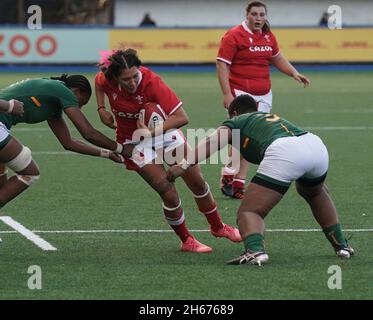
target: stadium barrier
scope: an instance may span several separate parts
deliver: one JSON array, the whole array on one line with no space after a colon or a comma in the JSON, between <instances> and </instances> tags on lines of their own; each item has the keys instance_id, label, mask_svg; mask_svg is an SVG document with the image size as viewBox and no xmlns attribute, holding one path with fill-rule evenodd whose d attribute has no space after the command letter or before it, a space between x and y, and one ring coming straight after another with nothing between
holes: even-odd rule
<instances>
[{"instance_id":1,"label":"stadium barrier","mask_svg":"<svg viewBox=\"0 0 373 320\"><path fill-rule=\"evenodd\" d=\"M99 50L130 47L137 49L143 62L148 64L197 63L214 63L221 38L228 29L123 29L47 28L40 30L32 30L16 28L3 28L0 32L0 63L35 63L42 64L65 63L95 63L99 58ZM274 28L281 50L287 58L293 62L326 63L359 62L373 62L373 28L355 28L335 30L316 28Z\"/></svg>"}]
</instances>

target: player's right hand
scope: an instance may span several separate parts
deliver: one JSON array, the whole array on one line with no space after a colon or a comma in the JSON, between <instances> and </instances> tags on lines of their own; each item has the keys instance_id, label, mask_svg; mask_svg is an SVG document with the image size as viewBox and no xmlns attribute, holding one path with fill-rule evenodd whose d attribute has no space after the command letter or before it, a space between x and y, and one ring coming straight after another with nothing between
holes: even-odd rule
<instances>
[{"instance_id":1,"label":"player's right hand","mask_svg":"<svg viewBox=\"0 0 373 320\"><path fill-rule=\"evenodd\" d=\"M115 162L119 163L123 163L124 161L124 160L123 156L113 151L110 151L109 155L109 159L110 159Z\"/></svg>"},{"instance_id":2,"label":"player's right hand","mask_svg":"<svg viewBox=\"0 0 373 320\"><path fill-rule=\"evenodd\" d=\"M20 116L22 117L24 114L24 103L20 101L13 99L14 103L13 109L11 113L15 115Z\"/></svg>"},{"instance_id":3,"label":"player's right hand","mask_svg":"<svg viewBox=\"0 0 373 320\"><path fill-rule=\"evenodd\" d=\"M113 115L111 113L104 109L100 109L98 112L100 117L101 122L107 126L113 129L116 129L116 125L115 124Z\"/></svg>"},{"instance_id":4,"label":"player's right hand","mask_svg":"<svg viewBox=\"0 0 373 320\"><path fill-rule=\"evenodd\" d=\"M229 106L234 99L233 95L230 92L229 94L225 94L223 100L224 106L227 110Z\"/></svg>"}]
</instances>

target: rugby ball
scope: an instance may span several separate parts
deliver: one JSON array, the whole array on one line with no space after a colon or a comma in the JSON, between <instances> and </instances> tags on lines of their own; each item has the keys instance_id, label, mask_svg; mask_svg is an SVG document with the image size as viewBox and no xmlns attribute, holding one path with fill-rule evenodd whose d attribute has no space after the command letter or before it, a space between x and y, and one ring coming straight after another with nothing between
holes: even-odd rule
<instances>
[{"instance_id":1,"label":"rugby ball","mask_svg":"<svg viewBox=\"0 0 373 320\"><path fill-rule=\"evenodd\" d=\"M166 115L165 113L159 104L152 102L148 102L140 109L139 118L141 122L145 124L148 128L152 129L157 127L162 124L165 120L166 119Z\"/></svg>"}]
</instances>

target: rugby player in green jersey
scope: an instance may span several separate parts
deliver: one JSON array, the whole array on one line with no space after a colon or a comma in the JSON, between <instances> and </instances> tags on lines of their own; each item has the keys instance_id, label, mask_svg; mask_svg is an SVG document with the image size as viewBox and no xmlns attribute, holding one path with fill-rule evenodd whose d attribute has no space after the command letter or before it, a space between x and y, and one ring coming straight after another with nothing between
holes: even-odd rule
<instances>
[{"instance_id":1,"label":"rugby player in green jersey","mask_svg":"<svg viewBox=\"0 0 373 320\"><path fill-rule=\"evenodd\" d=\"M327 174L329 158L327 149L319 137L311 133L300 129L288 121L274 114L257 111L255 100L250 95L242 95L234 99L228 108L230 119L223 122L221 126L180 163L170 168L167 176L169 181L173 181L192 165L204 160L233 141L233 146L240 150L241 155L248 161L259 165L256 174L247 188L237 214L237 222L245 247L245 252L238 257L227 262L229 264L248 264L261 265L268 262L268 255L265 250L264 243L264 236L265 228L264 219L273 207L281 200L293 181L295 181L297 191L308 203L316 220L324 231L325 235L333 247L338 257L348 259L354 254L354 250L349 246L343 234L338 218L336 209L324 183ZM239 145L234 145L236 129L239 133Z\"/></svg>"},{"instance_id":2,"label":"rugby player in green jersey","mask_svg":"<svg viewBox=\"0 0 373 320\"><path fill-rule=\"evenodd\" d=\"M91 95L91 87L89 81L83 75L61 75L63 76L48 79L44 78L23 80L0 90L0 98L11 102L0 101L0 208L24 191L28 187L39 179L39 169L32 157L30 149L22 144L9 134L12 126L21 123L33 124L46 121L54 134L65 149L78 153L108 158L119 163L124 161L120 154L123 150L123 146L110 139L92 127L80 109L87 103ZM71 137L69 129L62 116L64 112L80 133L86 140L100 148L95 147ZM7 167L16 173L13 177L7 178ZM11 114L9 108L13 109Z\"/></svg>"}]
</instances>

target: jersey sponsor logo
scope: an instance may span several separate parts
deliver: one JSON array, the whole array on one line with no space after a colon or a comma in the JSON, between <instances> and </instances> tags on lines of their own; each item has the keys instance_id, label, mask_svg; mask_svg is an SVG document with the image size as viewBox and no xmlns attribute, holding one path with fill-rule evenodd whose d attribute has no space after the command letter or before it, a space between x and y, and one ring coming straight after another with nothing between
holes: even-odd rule
<instances>
[{"instance_id":1,"label":"jersey sponsor logo","mask_svg":"<svg viewBox=\"0 0 373 320\"><path fill-rule=\"evenodd\" d=\"M250 46L249 49L251 52L266 52L273 51L272 47L270 46Z\"/></svg>"},{"instance_id":2,"label":"jersey sponsor logo","mask_svg":"<svg viewBox=\"0 0 373 320\"><path fill-rule=\"evenodd\" d=\"M140 113L132 113L119 111L119 112L115 110L113 110L113 114L114 113L119 117L127 119L131 119L135 120L139 119Z\"/></svg>"}]
</instances>

